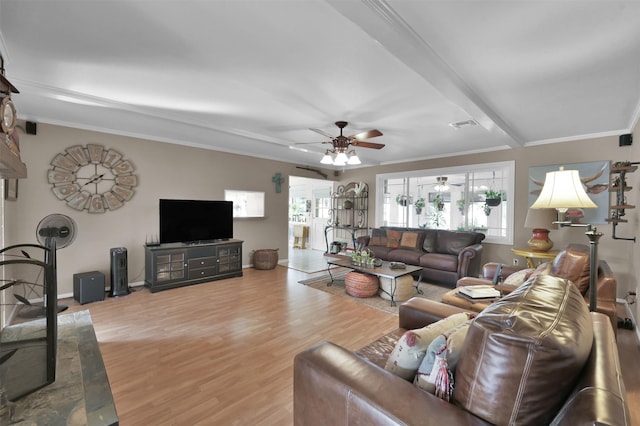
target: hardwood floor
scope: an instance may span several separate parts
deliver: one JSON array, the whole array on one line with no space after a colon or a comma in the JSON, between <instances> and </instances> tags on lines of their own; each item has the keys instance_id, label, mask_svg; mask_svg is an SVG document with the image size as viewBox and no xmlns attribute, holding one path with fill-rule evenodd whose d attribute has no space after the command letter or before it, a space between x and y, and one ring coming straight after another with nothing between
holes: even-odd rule
<instances>
[{"instance_id":1,"label":"hardwood floor","mask_svg":"<svg viewBox=\"0 0 640 426\"><path fill-rule=\"evenodd\" d=\"M295 354L322 340L329 340L351 349L357 349L397 326L396 316L298 284L299 279L309 278L309 274L279 266L272 270L245 269L242 277L165 291L153 294L140 287L130 295L79 306L74 300L64 300L71 312L86 309L90 311L108 374L121 425L292 425L292 362ZM633 424L640 424L640 410L632 408L640 399L639 346L634 331L618 330L622 366L632 411Z\"/></svg>"}]
</instances>

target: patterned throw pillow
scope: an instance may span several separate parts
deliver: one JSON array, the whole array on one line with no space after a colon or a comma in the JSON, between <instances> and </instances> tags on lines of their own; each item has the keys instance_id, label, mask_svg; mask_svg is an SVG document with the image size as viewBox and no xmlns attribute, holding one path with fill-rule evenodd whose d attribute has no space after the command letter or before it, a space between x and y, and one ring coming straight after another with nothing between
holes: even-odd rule
<instances>
[{"instance_id":1,"label":"patterned throw pillow","mask_svg":"<svg viewBox=\"0 0 640 426\"><path fill-rule=\"evenodd\" d=\"M469 320L448 330L435 338L429 346L426 354L418 369L417 373L414 380L414 384L423 389L431 393L435 393L437 380L436 372L433 371L438 357L443 361L439 366L443 366L448 370L446 374L452 376L455 371L460 355L471 321ZM450 392L445 399L449 400Z\"/></svg>"},{"instance_id":2,"label":"patterned throw pillow","mask_svg":"<svg viewBox=\"0 0 640 426\"><path fill-rule=\"evenodd\" d=\"M469 319L467 313L457 313L420 329L412 330L407 331L400 339L386 362L385 369L390 372L409 381L413 381L416 373L433 339L456 326L465 322Z\"/></svg>"},{"instance_id":3,"label":"patterned throw pillow","mask_svg":"<svg viewBox=\"0 0 640 426\"><path fill-rule=\"evenodd\" d=\"M519 286L527 280L534 271L534 268L528 269L523 269L509 275L502 283L506 286L513 286L515 287Z\"/></svg>"},{"instance_id":4,"label":"patterned throw pillow","mask_svg":"<svg viewBox=\"0 0 640 426\"><path fill-rule=\"evenodd\" d=\"M384 230L376 228L375 227L372 231L371 239L370 240L369 245L374 246L383 246L383 247L387 245L387 232Z\"/></svg>"},{"instance_id":5,"label":"patterned throw pillow","mask_svg":"<svg viewBox=\"0 0 640 426\"><path fill-rule=\"evenodd\" d=\"M399 248L401 239L402 237L402 233L401 231L393 230L386 230L387 241L387 245L386 246L390 248Z\"/></svg>"},{"instance_id":6,"label":"patterned throw pillow","mask_svg":"<svg viewBox=\"0 0 640 426\"><path fill-rule=\"evenodd\" d=\"M423 234L420 232L405 231L402 234L399 246L400 248L409 249L415 250L421 248L423 242L421 238Z\"/></svg>"}]
</instances>

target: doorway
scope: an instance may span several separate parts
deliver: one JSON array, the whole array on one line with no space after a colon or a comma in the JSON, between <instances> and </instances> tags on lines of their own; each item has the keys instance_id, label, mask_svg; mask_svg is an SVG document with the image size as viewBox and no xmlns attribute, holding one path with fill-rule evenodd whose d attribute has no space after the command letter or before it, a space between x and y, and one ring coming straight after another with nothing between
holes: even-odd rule
<instances>
[{"instance_id":1,"label":"doorway","mask_svg":"<svg viewBox=\"0 0 640 426\"><path fill-rule=\"evenodd\" d=\"M329 219L330 197L334 187L334 183L326 180L290 176L289 181L290 185L289 190L288 253L289 267L307 272L314 272L326 268L326 262L323 257L326 250L326 244L324 231Z\"/></svg>"}]
</instances>

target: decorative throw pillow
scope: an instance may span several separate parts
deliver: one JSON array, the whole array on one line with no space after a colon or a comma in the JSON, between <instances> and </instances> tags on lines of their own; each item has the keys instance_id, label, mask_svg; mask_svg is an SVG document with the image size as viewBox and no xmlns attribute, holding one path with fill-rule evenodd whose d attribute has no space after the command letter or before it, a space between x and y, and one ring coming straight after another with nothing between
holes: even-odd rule
<instances>
[{"instance_id":1,"label":"decorative throw pillow","mask_svg":"<svg viewBox=\"0 0 640 426\"><path fill-rule=\"evenodd\" d=\"M447 380L453 375L459 359L462 347L468 331L471 321L469 320L463 323L458 325L435 338L429 346L426 354L418 369L414 382L417 386L431 393L435 393L438 380L438 370L443 372L442 368L446 368ZM447 386L447 395L444 399L449 400L452 393L453 386L451 381L451 386ZM441 397L446 395L440 394ZM446 378L441 377L441 380Z\"/></svg>"},{"instance_id":2,"label":"decorative throw pillow","mask_svg":"<svg viewBox=\"0 0 640 426\"><path fill-rule=\"evenodd\" d=\"M519 286L526 281L535 270L535 269L532 268L528 269L523 269L516 272L508 276L502 283L506 286Z\"/></svg>"},{"instance_id":3,"label":"decorative throw pillow","mask_svg":"<svg viewBox=\"0 0 640 426\"><path fill-rule=\"evenodd\" d=\"M422 248L423 239L420 237L424 237L422 232L405 231L402 235L399 246L400 248L416 250Z\"/></svg>"},{"instance_id":4,"label":"decorative throw pillow","mask_svg":"<svg viewBox=\"0 0 640 426\"><path fill-rule=\"evenodd\" d=\"M398 248L400 244L401 236L402 238L402 233L401 231L393 230L386 230L387 241L387 245L386 246L390 248Z\"/></svg>"},{"instance_id":5,"label":"decorative throw pillow","mask_svg":"<svg viewBox=\"0 0 640 426\"><path fill-rule=\"evenodd\" d=\"M387 245L387 232L384 230L376 228L372 229L372 233L369 245L374 246L383 246L383 247Z\"/></svg>"},{"instance_id":6,"label":"decorative throw pillow","mask_svg":"<svg viewBox=\"0 0 640 426\"><path fill-rule=\"evenodd\" d=\"M420 329L406 331L399 340L386 362L385 369L390 372L409 381L413 381L416 373L426 353L428 347L434 338L460 324L466 322L469 318L466 313L457 313Z\"/></svg>"}]
</instances>

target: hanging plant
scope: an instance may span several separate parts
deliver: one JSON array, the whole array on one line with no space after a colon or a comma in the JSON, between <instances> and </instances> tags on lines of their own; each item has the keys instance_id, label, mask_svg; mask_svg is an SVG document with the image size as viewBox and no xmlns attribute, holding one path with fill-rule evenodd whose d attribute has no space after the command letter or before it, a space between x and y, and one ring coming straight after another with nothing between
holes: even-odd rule
<instances>
[{"instance_id":1,"label":"hanging plant","mask_svg":"<svg viewBox=\"0 0 640 426\"><path fill-rule=\"evenodd\" d=\"M483 210L486 216L489 216L491 213L491 207L487 204L486 203L483 207Z\"/></svg>"},{"instance_id":2,"label":"hanging plant","mask_svg":"<svg viewBox=\"0 0 640 426\"><path fill-rule=\"evenodd\" d=\"M485 203L487 206L494 207L500 205L502 198L502 191L495 191L491 189L485 192Z\"/></svg>"},{"instance_id":3,"label":"hanging plant","mask_svg":"<svg viewBox=\"0 0 640 426\"><path fill-rule=\"evenodd\" d=\"M426 203L424 198L421 197L417 199L414 206L415 208L416 214L419 215L421 214L424 207L425 207Z\"/></svg>"},{"instance_id":4,"label":"hanging plant","mask_svg":"<svg viewBox=\"0 0 640 426\"><path fill-rule=\"evenodd\" d=\"M432 204L438 211L443 211L445 204L440 193L437 193L435 197Z\"/></svg>"},{"instance_id":5,"label":"hanging plant","mask_svg":"<svg viewBox=\"0 0 640 426\"><path fill-rule=\"evenodd\" d=\"M401 194L400 194L396 196L396 203L402 206L405 207L408 205L413 204L413 198L414 197Z\"/></svg>"}]
</instances>

